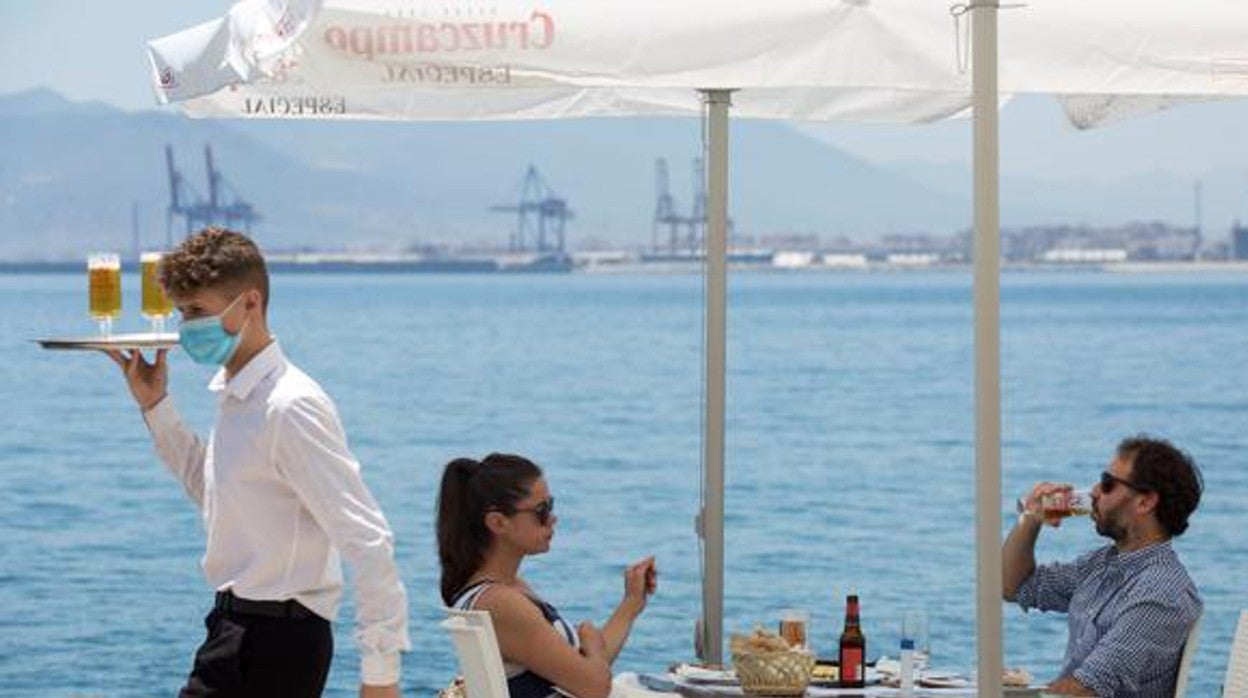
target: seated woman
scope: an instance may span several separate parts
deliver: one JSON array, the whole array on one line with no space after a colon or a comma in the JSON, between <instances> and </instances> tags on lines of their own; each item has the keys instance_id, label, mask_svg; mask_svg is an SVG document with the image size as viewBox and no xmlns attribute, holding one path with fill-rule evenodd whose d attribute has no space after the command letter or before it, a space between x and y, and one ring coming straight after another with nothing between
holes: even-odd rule
<instances>
[{"instance_id":1,"label":"seated woman","mask_svg":"<svg viewBox=\"0 0 1248 698\"><path fill-rule=\"evenodd\" d=\"M441 595L448 607L489 611L506 669L510 698L545 698L556 694L555 687L580 698L604 698L611 692L611 665L623 647L632 626L656 588L656 570L652 556L629 567L624 574L624 598L601 630L586 620L574 629L517 574L525 557L548 552L557 518L553 513L554 500L538 466L520 455L492 454L480 461L462 458L447 463L441 484L437 516L437 531L441 568Z\"/></svg>"}]
</instances>

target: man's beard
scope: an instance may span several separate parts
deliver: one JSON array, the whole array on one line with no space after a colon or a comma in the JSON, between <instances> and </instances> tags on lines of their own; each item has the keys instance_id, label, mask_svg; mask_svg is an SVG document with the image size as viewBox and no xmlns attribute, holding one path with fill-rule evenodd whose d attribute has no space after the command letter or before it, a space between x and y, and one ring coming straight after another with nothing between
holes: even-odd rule
<instances>
[{"instance_id":1,"label":"man's beard","mask_svg":"<svg viewBox=\"0 0 1248 698\"><path fill-rule=\"evenodd\" d=\"M1108 517L1099 510L1094 518L1095 528L1098 534L1113 539L1116 543L1120 543L1126 539L1127 535L1127 528L1119 522Z\"/></svg>"}]
</instances>

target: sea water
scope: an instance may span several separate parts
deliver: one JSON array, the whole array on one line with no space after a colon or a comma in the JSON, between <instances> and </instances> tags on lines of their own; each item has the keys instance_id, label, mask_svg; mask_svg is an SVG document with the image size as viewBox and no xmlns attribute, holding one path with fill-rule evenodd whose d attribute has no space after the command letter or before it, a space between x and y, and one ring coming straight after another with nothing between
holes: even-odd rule
<instances>
[{"instance_id":1,"label":"sea water","mask_svg":"<svg viewBox=\"0 0 1248 698\"><path fill-rule=\"evenodd\" d=\"M654 671L693 655L693 624L700 611L699 548L693 525L699 502L703 383L702 278L696 275L479 276L280 274L274 276L270 324L289 358L317 379L334 398L364 476L396 532L398 565L409 593L412 652L404 657L404 695L430 695L457 671L450 643L442 630L434 526L436 488L446 460L498 451L522 453L542 464L560 507L552 551L527 562L522 573L571 620L604 621L620 598L624 565L652 553L659 559L659 591L635 627L615 669ZM775 628L781 608L809 610L811 642L820 655L834 655L847 590L858 590L870 657L897 647L901 618L910 609L928 613L934 666L966 671L974 661L973 321L968 271L903 273L733 274L730 279L727 376L725 630ZM158 461L117 367L101 354L45 352L26 340L43 335L89 333L85 275L0 275L0 361L5 413L0 446L0 694L18 696L142 696L175 694L191 664L212 596L197 567L204 543L198 512ZM1121 438L1141 432L1166 436L1191 453L1204 469L1206 495L1188 533L1174 544L1204 595L1206 615L1189 696L1216 695L1238 611L1248 606L1248 513L1248 278L1243 275L1125 275L1084 272L1006 272L1002 285L1003 521L1011 525L1014 498L1040 478L1091 485ZM1065 617L1005 607L1006 662L1047 681L1057 671L1066 641ZM171 353L171 394L189 424L206 434L212 418L209 371ZM335 629L336 649L327 696L353 696L359 679L350 588ZM1068 558L1102 543L1086 519L1043 531L1037 553L1041 560ZM140 330L137 277L127 279L122 330Z\"/></svg>"}]
</instances>

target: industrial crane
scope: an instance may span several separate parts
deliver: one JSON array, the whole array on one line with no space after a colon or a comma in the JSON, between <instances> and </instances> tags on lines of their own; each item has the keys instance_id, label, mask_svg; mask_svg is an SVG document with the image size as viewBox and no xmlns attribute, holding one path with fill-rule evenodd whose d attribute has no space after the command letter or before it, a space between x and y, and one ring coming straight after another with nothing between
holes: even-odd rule
<instances>
[{"instance_id":1,"label":"industrial crane","mask_svg":"<svg viewBox=\"0 0 1248 698\"><path fill-rule=\"evenodd\" d=\"M175 218L184 218L186 234L189 235L199 228L217 224L233 229L237 224L249 234L253 224L262 218L252 205L244 200L215 167L211 146L206 144L204 148L208 189L209 194L206 199L198 195L175 165L171 144L165 146L167 170L170 188L170 201L167 208L166 225L166 247L173 248L173 227Z\"/></svg>"},{"instance_id":2,"label":"industrial crane","mask_svg":"<svg viewBox=\"0 0 1248 698\"><path fill-rule=\"evenodd\" d=\"M556 195L547 182L543 179L534 165L529 164L523 182L518 203L489 206L489 211L514 213L518 215L517 230L510 236L509 249L513 252L529 251L529 244L534 243L536 252L558 251L563 252L565 248L565 223L573 217L573 212L568 206L566 200ZM555 239L548 243L548 234Z\"/></svg>"}]
</instances>

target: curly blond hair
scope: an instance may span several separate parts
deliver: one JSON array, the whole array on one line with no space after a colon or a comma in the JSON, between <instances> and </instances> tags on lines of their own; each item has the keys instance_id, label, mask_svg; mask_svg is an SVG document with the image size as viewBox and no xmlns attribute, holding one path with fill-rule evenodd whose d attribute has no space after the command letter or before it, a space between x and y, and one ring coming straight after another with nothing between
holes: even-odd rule
<instances>
[{"instance_id":1,"label":"curly blond hair","mask_svg":"<svg viewBox=\"0 0 1248 698\"><path fill-rule=\"evenodd\" d=\"M192 235L161 259L158 269L159 280L166 292L175 299L205 289L220 289L231 292L254 288L260 290L263 300L263 306L267 308L269 293L269 279L264 259L255 243L243 234L219 227L208 227Z\"/></svg>"}]
</instances>

